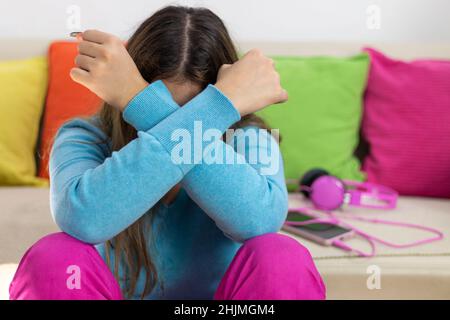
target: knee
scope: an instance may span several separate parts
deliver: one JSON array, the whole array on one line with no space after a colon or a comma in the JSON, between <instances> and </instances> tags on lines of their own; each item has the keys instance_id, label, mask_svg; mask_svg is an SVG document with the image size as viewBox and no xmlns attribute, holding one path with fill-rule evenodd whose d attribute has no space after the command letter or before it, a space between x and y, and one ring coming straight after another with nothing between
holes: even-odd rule
<instances>
[{"instance_id":1,"label":"knee","mask_svg":"<svg viewBox=\"0 0 450 320\"><path fill-rule=\"evenodd\" d=\"M246 241L242 248L245 258L251 261L253 268L259 272L262 278L267 277L267 281L274 278L286 285L286 289L291 286L299 293L293 296L309 299L324 299L326 290L324 283L315 265L311 255L307 248L306 248L296 240L288 236L276 233L270 233L255 237Z\"/></svg>"},{"instance_id":2,"label":"knee","mask_svg":"<svg viewBox=\"0 0 450 320\"><path fill-rule=\"evenodd\" d=\"M47 300L62 299L66 300L79 299L121 299L122 297L119 286L109 269L94 246L80 241L64 233L56 233L45 237L34 244L27 252L22 259L13 280L10 285L10 299L43 299Z\"/></svg>"},{"instance_id":3,"label":"knee","mask_svg":"<svg viewBox=\"0 0 450 320\"><path fill-rule=\"evenodd\" d=\"M65 283L68 271L71 266L77 266L84 267L91 260L92 252L96 250L93 246L84 243L64 233L55 233L44 237L31 246L22 258L14 277L10 285L10 298L15 299L22 298L26 296L32 298L40 297L37 295L29 295L29 292L48 291L52 291L54 283Z\"/></svg>"},{"instance_id":4,"label":"knee","mask_svg":"<svg viewBox=\"0 0 450 320\"><path fill-rule=\"evenodd\" d=\"M26 253L22 259L21 264L25 263L33 267L37 267L41 272L46 270L49 271L63 264L73 264L77 261L83 260L89 254L91 250L96 250L93 246L82 242L72 237L65 233L60 232L48 235L37 241ZM30 271L34 271L32 267Z\"/></svg>"}]
</instances>

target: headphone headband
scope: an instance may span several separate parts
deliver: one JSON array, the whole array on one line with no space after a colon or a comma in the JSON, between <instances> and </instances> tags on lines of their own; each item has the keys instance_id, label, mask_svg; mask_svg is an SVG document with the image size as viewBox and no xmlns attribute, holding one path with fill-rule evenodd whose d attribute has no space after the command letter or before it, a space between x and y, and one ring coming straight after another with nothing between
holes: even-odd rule
<instances>
[{"instance_id":1,"label":"headphone headband","mask_svg":"<svg viewBox=\"0 0 450 320\"><path fill-rule=\"evenodd\" d=\"M327 171L322 169L314 169L307 172L300 181L300 191L313 202L316 208L324 210L334 210L340 207L345 203L354 206L387 210L395 208L398 196L398 193L394 190L384 186L366 182L359 182L348 180L341 180L335 176L329 175Z\"/></svg>"},{"instance_id":2,"label":"headphone headband","mask_svg":"<svg viewBox=\"0 0 450 320\"><path fill-rule=\"evenodd\" d=\"M349 200L350 205L363 207L377 209L387 210L395 208L398 196L398 193L394 190L388 187L380 185L367 182L358 182L347 180L346 179L345 184L351 188L347 188L347 193L350 195Z\"/></svg>"}]
</instances>

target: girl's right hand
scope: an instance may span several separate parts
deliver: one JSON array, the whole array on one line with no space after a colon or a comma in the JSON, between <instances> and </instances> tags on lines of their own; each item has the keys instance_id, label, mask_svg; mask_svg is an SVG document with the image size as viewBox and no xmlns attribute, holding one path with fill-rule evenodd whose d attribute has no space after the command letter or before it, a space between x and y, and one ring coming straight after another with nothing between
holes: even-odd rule
<instances>
[{"instance_id":1,"label":"girl's right hand","mask_svg":"<svg viewBox=\"0 0 450 320\"><path fill-rule=\"evenodd\" d=\"M76 82L86 87L110 105L119 109L123 110L132 98L147 86L148 84L141 75L135 63L129 54L125 46L121 40L113 35L96 30L87 30L79 35L78 54L75 60L76 67L71 69L70 74L71 78Z\"/></svg>"},{"instance_id":2,"label":"girl's right hand","mask_svg":"<svg viewBox=\"0 0 450 320\"><path fill-rule=\"evenodd\" d=\"M223 65L219 71L217 81L215 85L223 94L228 97L242 116L255 112L267 106L285 101L289 98L287 92L281 87L279 75L275 69L273 60L263 55L261 51L257 49L252 49L238 61L231 65Z\"/></svg>"}]
</instances>

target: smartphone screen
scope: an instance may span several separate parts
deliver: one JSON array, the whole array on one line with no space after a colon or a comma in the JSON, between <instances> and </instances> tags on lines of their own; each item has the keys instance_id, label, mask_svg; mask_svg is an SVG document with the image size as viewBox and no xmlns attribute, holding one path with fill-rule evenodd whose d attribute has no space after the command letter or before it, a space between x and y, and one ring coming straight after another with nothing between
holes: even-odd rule
<instances>
[{"instance_id":1,"label":"smartphone screen","mask_svg":"<svg viewBox=\"0 0 450 320\"><path fill-rule=\"evenodd\" d=\"M303 226L298 226L290 225L289 227L297 229L311 234L324 239L330 239L343 234L347 233L351 230L338 226L330 224L320 223L314 223ZM292 221L301 222L313 219L311 216L303 214L297 211L289 211L288 214L287 221Z\"/></svg>"}]
</instances>

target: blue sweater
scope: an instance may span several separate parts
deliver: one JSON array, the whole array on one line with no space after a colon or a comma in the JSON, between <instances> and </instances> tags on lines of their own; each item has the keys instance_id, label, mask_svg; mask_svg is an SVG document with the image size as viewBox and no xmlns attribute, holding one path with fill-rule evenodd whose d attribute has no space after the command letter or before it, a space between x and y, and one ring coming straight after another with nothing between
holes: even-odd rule
<instances>
[{"instance_id":1,"label":"blue sweater","mask_svg":"<svg viewBox=\"0 0 450 320\"><path fill-rule=\"evenodd\" d=\"M50 159L51 193L51 209L55 221L63 231L85 242L95 244L101 255L105 257L104 242L114 237L144 215L148 217L153 206L150 233L148 237L148 250L157 267L160 282L146 299L211 299L223 275L242 242L257 235L278 231L286 217L287 209L287 195L280 152L276 143L245 143L245 150L237 148L239 137L244 139L248 130L257 130L268 139L274 139L264 130L249 126L235 133L233 143L216 140L213 145L223 151L219 156L242 160L227 164L199 162L179 163L172 161L172 150L178 143L170 136L176 128L194 135L194 122L202 120L202 130L217 129L222 133L240 119L240 115L229 100L212 84L180 109L161 80L151 84L130 101L123 113L124 120L138 130L137 138L118 151L111 152L110 141L99 128L96 117L91 120L76 119L67 123L59 130L55 140ZM272 174L261 174L261 168L268 164L248 160L249 150L267 151L279 160L279 169ZM169 206L161 202L161 198L177 183L181 183L181 190ZM145 275L142 270L134 298L139 298L144 286Z\"/></svg>"}]
</instances>

